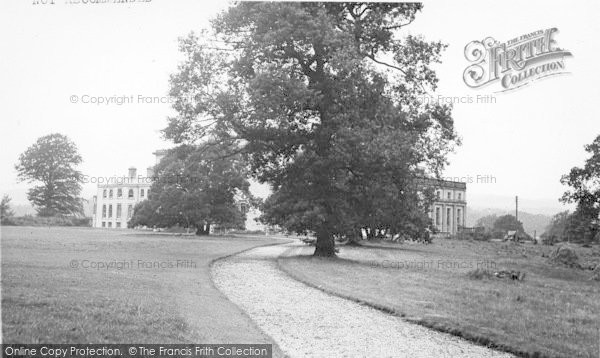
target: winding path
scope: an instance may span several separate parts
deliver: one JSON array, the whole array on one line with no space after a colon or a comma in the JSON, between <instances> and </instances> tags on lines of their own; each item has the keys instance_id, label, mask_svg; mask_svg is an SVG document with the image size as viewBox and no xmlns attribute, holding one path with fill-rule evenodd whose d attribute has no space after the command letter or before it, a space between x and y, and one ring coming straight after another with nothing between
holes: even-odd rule
<instances>
[{"instance_id":1,"label":"winding path","mask_svg":"<svg viewBox=\"0 0 600 358\"><path fill-rule=\"evenodd\" d=\"M243 309L265 333L271 336L290 357L482 357L512 357L512 355L479 346L454 336L430 330L424 327L406 322L400 318L348 300L330 295L292 279L277 268L275 259L296 244L288 244L256 248L215 263L212 270L213 279L217 287L233 302Z\"/></svg>"}]
</instances>

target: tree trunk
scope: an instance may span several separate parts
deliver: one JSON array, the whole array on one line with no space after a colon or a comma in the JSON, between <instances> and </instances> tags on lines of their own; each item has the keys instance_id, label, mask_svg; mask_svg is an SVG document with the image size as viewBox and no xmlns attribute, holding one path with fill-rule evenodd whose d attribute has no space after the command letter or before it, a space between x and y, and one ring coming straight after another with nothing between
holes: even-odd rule
<instances>
[{"instance_id":1,"label":"tree trunk","mask_svg":"<svg viewBox=\"0 0 600 358\"><path fill-rule=\"evenodd\" d=\"M332 257L336 256L335 249L335 241L333 235L327 230L322 230L317 233L317 238L315 251L313 256L326 257Z\"/></svg>"}]
</instances>

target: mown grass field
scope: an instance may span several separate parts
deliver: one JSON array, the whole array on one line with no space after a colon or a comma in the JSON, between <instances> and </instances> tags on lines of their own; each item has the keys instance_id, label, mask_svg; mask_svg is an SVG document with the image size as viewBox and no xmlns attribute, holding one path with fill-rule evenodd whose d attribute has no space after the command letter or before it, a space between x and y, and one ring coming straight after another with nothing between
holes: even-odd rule
<instances>
[{"instance_id":1,"label":"mown grass field","mask_svg":"<svg viewBox=\"0 0 600 358\"><path fill-rule=\"evenodd\" d=\"M315 247L305 247L290 253L291 257L279 258L279 266L293 277L325 291L366 303L424 325L524 356L575 357L600 357L600 281L589 281L590 271L556 267L547 263L547 257L554 247L494 242L474 242L439 239L430 245L408 243L396 245L372 245L368 247L341 247L339 257L334 259L310 257ZM478 268L496 271L505 269L526 272L524 281L494 278L471 278L467 273ZM600 247L578 249L583 262L587 264L600 262Z\"/></svg>"},{"instance_id":2,"label":"mown grass field","mask_svg":"<svg viewBox=\"0 0 600 358\"><path fill-rule=\"evenodd\" d=\"M104 230L84 228L1 227L2 274L2 343L273 343L234 305L225 298L212 284L209 268L210 262L217 258L257 246L282 242L278 240L256 237L195 237L141 234L126 230ZM280 351L274 344L274 356L281 356Z\"/></svg>"}]
</instances>

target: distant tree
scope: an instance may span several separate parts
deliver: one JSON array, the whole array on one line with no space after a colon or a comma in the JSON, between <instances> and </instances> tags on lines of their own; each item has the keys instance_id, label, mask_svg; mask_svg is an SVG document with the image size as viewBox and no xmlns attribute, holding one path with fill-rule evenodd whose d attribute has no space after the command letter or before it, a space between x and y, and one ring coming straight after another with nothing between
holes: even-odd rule
<instances>
[{"instance_id":1,"label":"distant tree","mask_svg":"<svg viewBox=\"0 0 600 358\"><path fill-rule=\"evenodd\" d=\"M0 223L4 224L14 216L14 211L10 208L10 204L11 198L7 195L5 194L2 198L0 202Z\"/></svg>"},{"instance_id":2,"label":"distant tree","mask_svg":"<svg viewBox=\"0 0 600 358\"><path fill-rule=\"evenodd\" d=\"M155 168L155 180L152 185L149 198L136 206L129 226L143 225L165 227L179 225L186 227L195 227L198 235L209 235L211 224L223 227L244 229L245 215L241 210L236 199L241 195L251 199L249 191L249 183L246 179L246 166L239 156L223 156L224 149L217 146L204 146L182 145L170 151Z\"/></svg>"},{"instance_id":3,"label":"distant tree","mask_svg":"<svg viewBox=\"0 0 600 358\"><path fill-rule=\"evenodd\" d=\"M543 240L550 244L561 241L565 240L566 236L566 228L570 218L571 214L567 210L562 212L558 213L553 216L550 223L545 230L545 231L541 236Z\"/></svg>"},{"instance_id":4,"label":"distant tree","mask_svg":"<svg viewBox=\"0 0 600 358\"><path fill-rule=\"evenodd\" d=\"M143 226L152 227L154 226L163 227L170 226L161 216L157 215L158 209L158 205L157 201L152 201L147 199L140 202L135 205L132 217L128 222L128 227L133 228L139 226Z\"/></svg>"},{"instance_id":5,"label":"distant tree","mask_svg":"<svg viewBox=\"0 0 600 358\"><path fill-rule=\"evenodd\" d=\"M568 203L576 203L577 207L574 213L572 214L566 229L566 233L570 241L579 241L588 242L597 239L597 234L600 230L598 221L600 212L600 134L592 143L583 147L591 155L585 162L583 168L577 167L573 167L568 174L562 176L561 183L570 186L572 190L567 190L562 196L561 201Z\"/></svg>"},{"instance_id":6,"label":"distant tree","mask_svg":"<svg viewBox=\"0 0 600 358\"><path fill-rule=\"evenodd\" d=\"M177 99L174 105L178 115L170 119L164 135L176 143L191 143L207 141L231 143L231 148L242 150L255 178L271 185L274 194L265 202L262 221L299 233L313 233L317 238L314 255L335 256L335 238L357 234L361 228L392 234L427 235L430 222L426 216L427 198L414 183L415 178L433 173L438 174L446 163L446 156L458 142L449 105L441 103L423 103L422 98L435 91L438 82L433 65L440 61L444 44L404 32L422 8L422 3L287 2L237 2L212 22L212 32L199 37L192 35L182 40L180 46L185 60L171 79L171 94Z\"/></svg>"},{"instance_id":7,"label":"distant tree","mask_svg":"<svg viewBox=\"0 0 600 358\"><path fill-rule=\"evenodd\" d=\"M487 215L482 217L478 219L475 225L477 227L484 227L487 232L491 232L494 228L494 224L498 218L498 216L494 214L490 214L492 215Z\"/></svg>"},{"instance_id":8,"label":"distant tree","mask_svg":"<svg viewBox=\"0 0 600 358\"><path fill-rule=\"evenodd\" d=\"M19 182L26 181L30 183L41 183L29 190L27 194L29 200L33 205L39 216L47 216L83 214L83 201L79 196L81 191L82 175L76 168L82 161L75 144L67 137L61 134L51 134L39 138L35 143L19 156L19 160L15 167L18 173Z\"/></svg>"},{"instance_id":9,"label":"distant tree","mask_svg":"<svg viewBox=\"0 0 600 358\"><path fill-rule=\"evenodd\" d=\"M494 221L493 228L494 231L504 231L502 232L514 230L520 232L524 232L524 230L522 222L516 220L515 216L507 214L507 215L500 216Z\"/></svg>"},{"instance_id":10,"label":"distant tree","mask_svg":"<svg viewBox=\"0 0 600 358\"><path fill-rule=\"evenodd\" d=\"M578 206L574 212L569 216L565 228L563 240L570 242L588 243L598 239L597 234L598 236L599 229L597 221L594 215L595 210L586 211L584 206Z\"/></svg>"},{"instance_id":11,"label":"distant tree","mask_svg":"<svg viewBox=\"0 0 600 358\"><path fill-rule=\"evenodd\" d=\"M542 237L546 242L551 244L557 242L563 241L583 243L597 240L599 231L598 226L595 220L590 219L590 214L582 211L579 206L572 214L566 211L556 214L547 228Z\"/></svg>"}]
</instances>

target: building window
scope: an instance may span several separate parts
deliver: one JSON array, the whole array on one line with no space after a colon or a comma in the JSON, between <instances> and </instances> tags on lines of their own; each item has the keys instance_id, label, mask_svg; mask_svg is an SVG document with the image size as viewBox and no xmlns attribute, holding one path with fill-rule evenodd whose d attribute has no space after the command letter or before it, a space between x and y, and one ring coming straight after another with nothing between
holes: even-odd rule
<instances>
[{"instance_id":1,"label":"building window","mask_svg":"<svg viewBox=\"0 0 600 358\"><path fill-rule=\"evenodd\" d=\"M457 209L457 226L461 226L461 209Z\"/></svg>"},{"instance_id":2,"label":"building window","mask_svg":"<svg viewBox=\"0 0 600 358\"><path fill-rule=\"evenodd\" d=\"M132 198L134 197L134 193L133 189L129 189L128 194L128 198Z\"/></svg>"},{"instance_id":3,"label":"building window","mask_svg":"<svg viewBox=\"0 0 600 358\"><path fill-rule=\"evenodd\" d=\"M130 203L130 205L128 205L128 209L127 216L129 220L132 216L133 211L133 207Z\"/></svg>"},{"instance_id":4,"label":"building window","mask_svg":"<svg viewBox=\"0 0 600 358\"><path fill-rule=\"evenodd\" d=\"M435 216L435 224L438 225L440 224L440 209L441 208L437 207L435 213L436 213Z\"/></svg>"},{"instance_id":5,"label":"building window","mask_svg":"<svg viewBox=\"0 0 600 358\"><path fill-rule=\"evenodd\" d=\"M447 199L450 200L451 198L451 192L448 192L447 195Z\"/></svg>"},{"instance_id":6,"label":"building window","mask_svg":"<svg viewBox=\"0 0 600 358\"><path fill-rule=\"evenodd\" d=\"M107 196L107 191L105 188L103 191L103 198L106 198Z\"/></svg>"},{"instance_id":7,"label":"building window","mask_svg":"<svg viewBox=\"0 0 600 358\"><path fill-rule=\"evenodd\" d=\"M112 204L108 206L108 217L111 218L112 218Z\"/></svg>"},{"instance_id":8,"label":"building window","mask_svg":"<svg viewBox=\"0 0 600 358\"><path fill-rule=\"evenodd\" d=\"M121 204L117 204L116 211L116 218L121 218Z\"/></svg>"},{"instance_id":9,"label":"building window","mask_svg":"<svg viewBox=\"0 0 600 358\"><path fill-rule=\"evenodd\" d=\"M462 198L462 193L458 193L458 200L461 200Z\"/></svg>"},{"instance_id":10,"label":"building window","mask_svg":"<svg viewBox=\"0 0 600 358\"><path fill-rule=\"evenodd\" d=\"M452 221L451 216L451 210L449 207L447 210L447 219L446 221L447 223L449 231L451 226Z\"/></svg>"},{"instance_id":11,"label":"building window","mask_svg":"<svg viewBox=\"0 0 600 358\"><path fill-rule=\"evenodd\" d=\"M141 189L140 192L140 197L143 198L144 196L144 189Z\"/></svg>"},{"instance_id":12,"label":"building window","mask_svg":"<svg viewBox=\"0 0 600 358\"><path fill-rule=\"evenodd\" d=\"M122 189L120 188L118 189L117 190L117 198L121 198L122 196Z\"/></svg>"},{"instance_id":13,"label":"building window","mask_svg":"<svg viewBox=\"0 0 600 358\"><path fill-rule=\"evenodd\" d=\"M117 222L116 225L117 228L120 228L121 227L121 223L119 222Z\"/></svg>"},{"instance_id":14,"label":"building window","mask_svg":"<svg viewBox=\"0 0 600 358\"><path fill-rule=\"evenodd\" d=\"M102 227L106 227L106 222L103 221L102 223Z\"/></svg>"},{"instance_id":15,"label":"building window","mask_svg":"<svg viewBox=\"0 0 600 358\"><path fill-rule=\"evenodd\" d=\"M112 222L108 222L108 227L111 228L112 228Z\"/></svg>"},{"instance_id":16,"label":"building window","mask_svg":"<svg viewBox=\"0 0 600 358\"><path fill-rule=\"evenodd\" d=\"M102 218L106 218L106 206L105 203L102 207Z\"/></svg>"},{"instance_id":17,"label":"building window","mask_svg":"<svg viewBox=\"0 0 600 358\"><path fill-rule=\"evenodd\" d=\"M247 214L248 212L248 205L245 203L241 203L240 206L240 210L243 214Z\"/></svg>"},{"instance_id":18,"label":"building window","mask_svg":"<svg viewBox=\"0 0 600 358\"><path fill-rule=\"evenodd\" d=\"M441 193L442 192L438 191L436 193L437 198L440 199L441 197Z\"/></svg>"},{"instance_id":19,"label":"building window","mask_svg":"<svg viewBox=\"0 0 600 358\"><path fill-rule=\"evenodd\" d=\"M113 191L111 188L109 191L109 199L112 199L113 197Z\"/></svg>"}]
</instances>

